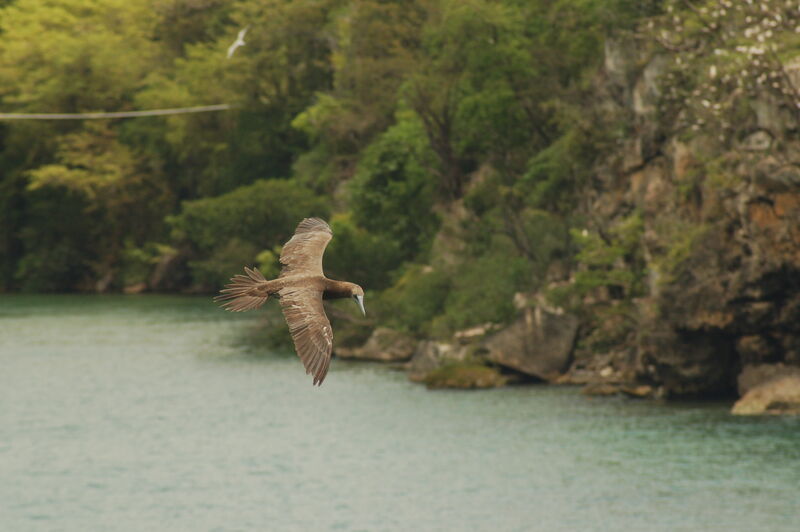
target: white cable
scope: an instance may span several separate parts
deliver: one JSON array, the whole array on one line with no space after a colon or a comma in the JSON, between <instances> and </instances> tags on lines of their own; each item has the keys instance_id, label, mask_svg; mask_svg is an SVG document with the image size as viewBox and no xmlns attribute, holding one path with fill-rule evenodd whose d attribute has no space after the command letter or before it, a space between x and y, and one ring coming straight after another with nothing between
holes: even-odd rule
<instances>
[{"instance_id":1,"label":"white cable","mask_svg":"<svg viewBox=\"0 0 800 532\"><path fill-rule=\"evenodd\" d=\"M180 108L147 110L141 111L113 112L73 113L54 114L42 113L31 114L17 113L0 113L0 120L69 120L92 119L115 118L125 118L149 116L157 116L217 111L227 110L232 107L228 104L218 104L214 105Z\"/></svg>"}]
</instances>

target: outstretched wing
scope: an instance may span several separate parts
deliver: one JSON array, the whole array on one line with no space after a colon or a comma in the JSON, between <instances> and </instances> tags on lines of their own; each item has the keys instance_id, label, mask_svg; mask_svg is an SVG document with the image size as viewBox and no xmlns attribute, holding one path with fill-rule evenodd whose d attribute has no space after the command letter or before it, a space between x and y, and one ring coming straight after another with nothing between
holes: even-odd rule
<instances>
[{"instance_id":1,"label":"outstretched wing","mask_svg":"<svg viewBox=\"0 0 800 532\"><path fill-rule=\"evenodd\" d=\"M298 274L323 275L322 258L326 247L332 236L332 230L326 222L318 218L305 218L298 225L293 236L283 247L280 258L283 267L279 277Z\"/></svg>"},{"instance_id":2,"label":"outstretched wing","mask_svg":"<svg viewBox=\"0 0 800 532\"><path fill-rule=\"evenodd\" d=\"M280 303L298 355L303 363L307 374L312 374L314 379L313 384L321 384L328 371L332 352L333 338L331 326L325 313L322 301L322 292L311 288L304 288L288 287L279 291Z\"/></svg>"}]
</instances>

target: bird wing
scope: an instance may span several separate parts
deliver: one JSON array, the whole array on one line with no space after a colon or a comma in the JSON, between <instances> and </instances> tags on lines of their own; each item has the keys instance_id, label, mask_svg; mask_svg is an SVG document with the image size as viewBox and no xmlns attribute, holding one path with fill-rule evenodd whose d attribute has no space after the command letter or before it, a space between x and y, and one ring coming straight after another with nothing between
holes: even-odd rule
<instances>
[{"instance_id":1,"label":"bird wing","mask_svg":"<svg viewBox=\"0 0 800 532\"><path fill-rule=\"evenodd\" d=\"M332 237L332 230L326 222L318 218L305 218L298 225L293 236L283 247L280 258L280 262L283 266L279 278L298 274L323 276L322 259L326 247Z\"/></svg>"},{"instance_id":2,"label":"bird wing","mask_svg":"<svg viewBox=\"0 0 800 532\"><path fill-rule=\"evenodd\" d=\"M236 39L229 47L227 51L227 58L230 59L238 47L245 45L244 37L250 27L248 26L239 31L237 35Z\"/></svg>"},{"instance_id":3,"label":"bird wing","mask_svg":"<svg viewBox=\"0 0 800 532\"><path fill-rule=\"evenodd\" d=\"M328 371L332 354L333 336L331 326L324 310L321 291L306 287L288 287L279 291L280 304L294 343L296 351L304 365L307 374L312 374L314 379L313 384L321 384Z\"/></svg>"}]
</instances>

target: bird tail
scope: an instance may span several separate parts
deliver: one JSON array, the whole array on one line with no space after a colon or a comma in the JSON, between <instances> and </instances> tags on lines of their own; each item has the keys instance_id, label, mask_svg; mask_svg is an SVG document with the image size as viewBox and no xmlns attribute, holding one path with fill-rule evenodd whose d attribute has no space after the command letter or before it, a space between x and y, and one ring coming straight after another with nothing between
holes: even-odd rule
<instances>
[{"instance_id":1,"label":"bird tail","mask_svg":"<svg viewBox=\"0 0 800 532\"><path fill-rule=\"evenodd\" d=\"M235 275L218 296L214 297L214 301L220 303L223 308L230 311L239 312L256 309L263 305L268 300L268 293L260 285L267 282L266 278L255 268L251 269L245 267L244 269L247 275Z\"/></svg>"}]
</instances>

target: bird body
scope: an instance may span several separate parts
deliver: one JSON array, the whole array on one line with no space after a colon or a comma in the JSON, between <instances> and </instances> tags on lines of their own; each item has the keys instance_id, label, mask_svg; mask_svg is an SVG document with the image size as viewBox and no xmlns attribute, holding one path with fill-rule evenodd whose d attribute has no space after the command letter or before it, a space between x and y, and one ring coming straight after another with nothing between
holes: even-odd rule
<instances>
[{"instance_id":1,"label":"bird body","mask_svg":"<svg viewBox=\"0 0 800 532\"><path fill-rule=\"evenodd\" d=\"M313 374L313 384L321 384L328 371L332 350L333 334L322 304L323 299L353 298L364 313L363 288L353 283L328 279L322 271L322 255L333 234L327 223L318 218L305 218L298 226L292 238L284 245L280 258L283 267L277 279L268 280L256 269L245 268L246 275L236 275L214 300L222 303L223 308L237 312L257 309L271 297L278 299L291 334L296 350L308 373Z\"/></svg>"},{"instance_id":2,"label":"bird body","mask_svg":"<svg viewBox=\"0 0 800 532\"><path fill-rule=\"evenodd\" d=\"M238 47L246 45L244 38L250 26L244 28L238 32L236 40L230 45L227 51L227 59L231 58L235 52Z\"/></svg>"}]
</instances>

